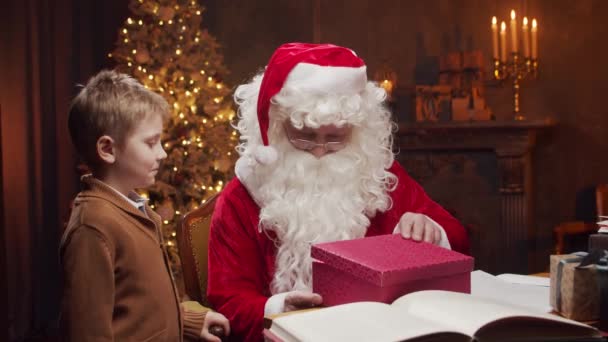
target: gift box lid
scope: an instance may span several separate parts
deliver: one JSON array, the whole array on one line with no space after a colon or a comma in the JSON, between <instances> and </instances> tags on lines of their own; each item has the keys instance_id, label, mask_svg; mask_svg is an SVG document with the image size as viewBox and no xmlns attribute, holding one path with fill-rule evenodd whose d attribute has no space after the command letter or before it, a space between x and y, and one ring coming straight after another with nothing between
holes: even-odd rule
<instances>
[{"instance_id":1,"label":"gift box lid","mask_svg":"<svg viewBox=\"0 0 608 342\"><path fill-rule=\"evenodd\" d=\"M396 234L317 244L311 247L311 256L316 259L335 268L382 287L391 285L406 281L452 275L472 271L474 261L472 257L447 249L424 242L416 242Z\"/></svg>"}]
</instances>

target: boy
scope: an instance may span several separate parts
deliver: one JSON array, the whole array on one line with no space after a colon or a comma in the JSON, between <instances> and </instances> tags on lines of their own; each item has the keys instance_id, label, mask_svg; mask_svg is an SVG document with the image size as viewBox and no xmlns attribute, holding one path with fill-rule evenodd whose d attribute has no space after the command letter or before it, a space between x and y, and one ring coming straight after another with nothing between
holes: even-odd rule
<instances>
[{"instance_id":1,"label":"boy","mask_svg":"<svg viewBox=\"0 0 608 342\"><path fill-rule=\"evenodd\" d=\"M223 315L206 309L196 312L185 310L179 302L177 291L170 272L167 254L163 247L160 218L133 189L153 185L160 163L166 156L160 141L164 120L169 114L168 104L161 96L150 91L129 76L112 71L102 71L91 79L72 102L68 120L69 129L73 144L93 173L81 178L83 189L74 200L74 207L60 246L60 251L64 280L61 322L62 336L72 341L182 341L184 337L220 342L219 338L208 333L210 325L221 325L229 333L228 321Z\"/></svg>"}]
</instances>

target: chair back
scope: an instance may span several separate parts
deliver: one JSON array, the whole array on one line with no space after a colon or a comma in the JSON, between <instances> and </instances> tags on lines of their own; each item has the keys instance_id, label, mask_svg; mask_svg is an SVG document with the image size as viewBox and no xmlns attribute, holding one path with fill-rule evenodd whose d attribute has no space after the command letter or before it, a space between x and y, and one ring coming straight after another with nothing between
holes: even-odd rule
<instances>
[{"instance_id":1,"label":"chair back","mask_svg":"<svg viewBox=\"0 0 608 342\"><path fill-rule=\"evenodd\" d=\"M209 232L211 220L215 204L219 194L215 194L202 205L198 208L186 214L177 226L177 239L179 255L181 260L184 283L186 293L191 300L198 301L207 307L209 304L206 299L206 293L208 269L208 254Z\"/></svg>"},{"instance_id":2,"label":"chair back","mask_svg":"<svg viewBox=\"0 0 608 342\"><path fill-rule=\"evenodd\" d=\"M586 235L592 233L597 230L597 225L594 223L579 221L574 221L570 222L565 222L560 224L553 229L554 237L555 237L554 254L563 254L567 252L566 247L568 239L572 239L578 236L582 238ZM570 241L569 245L572 247L573 241Z\"/></svg>"},{"instance_id":3,"label":"chair back","mask_svg":"<svg viewBox=\"0 0 608 342\"><path fill-rule=\"evenodd\" d=\"M598 218L599 220L599 216L604 216L608 215L608 184L600 184L596 186L596 207Z\"/></svg>"},{"instance_id":4,"label":"chair back","mask_svg":"<svg viewBox=\"0 0 608 342\"><path fill-rule=\"evenodd\" d=\"M566 252L566 247L567 243L571 248L575 245L580 245L582 240L584 246L588 235L596 232L598 228L596 221L602 220L598 217L608 215L608 184L598 184L595 188L595 208L597 217L594 218L595 222L587 222L580 221L566 222L560 224L554 228L555 243L554 250L554 254L562 254ZM571 239L570 243L566 242Z\"/></svg>"}]
</instances>

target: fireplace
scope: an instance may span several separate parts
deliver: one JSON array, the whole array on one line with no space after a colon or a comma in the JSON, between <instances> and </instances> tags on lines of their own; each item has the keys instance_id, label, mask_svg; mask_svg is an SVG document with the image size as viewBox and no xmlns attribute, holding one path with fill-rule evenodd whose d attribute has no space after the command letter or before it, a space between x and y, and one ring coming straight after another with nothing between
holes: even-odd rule
<instances>
[{"instance_id":1,"label":"fireplace","mask_svg":"<svg viewBox=\"0 0 608 342\"><path fill-rule=\"evenodd\" d=\"M527 273L535 238L534 221L532 207L534 192L532 181L533 170L531 156L538 132L555 125L551 120L534 121L492 121L401 124L395 141L399 151L397 158L414 179L420 183L431 197L451 212L468 228L471 242L471 251L476 260L476 268L495 274L507 272Z\"/></svg>"}]
</instances>

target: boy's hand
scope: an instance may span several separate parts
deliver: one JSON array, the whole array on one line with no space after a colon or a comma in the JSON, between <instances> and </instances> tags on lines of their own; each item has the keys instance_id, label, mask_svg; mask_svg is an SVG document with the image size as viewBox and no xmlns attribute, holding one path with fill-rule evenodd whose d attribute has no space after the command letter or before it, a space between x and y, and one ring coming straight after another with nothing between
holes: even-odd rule
<instances>
[{"instance_id":1,"label":"boy's hand","mask_svg":"<svg viewBox=\"0 0 608 342\"><path fill-rule=\"evenodd\" d=\"M401 235L405 238L410 238L416 241L422 241L434 244L438 244L441 239L441 234L440 230L433 221L430 220L426 215L417 213L406 212L401 218L397 226Z\"/></svg>"},{"instance_id":2,"label":"boy's hand","mask_svg":"<svg viewBox=\"0 0 608 342\"><path fill-rule=\"evenodd\" d=\"M322 298L319 294L307 292L299 291L294 291L285 296L284 307L284 312L291 311L309 308L322 304Z\"/></svg>"},{"instance_id":3,"label":"boy's hand","mask_svg":"<svg viewBox=\"0 0 608 342\"><path fill-rule=\"evenodd\" d=\"M212 311L209 311L205 316L204 324L200 335L202 340L207 341L217 342L221 342L221 337L216 336L210 333L210 327L221 327L223 330L223 336L228 336L230 333L230 328L228 319L220 313Z\"/></svg>"}]
</instances>

